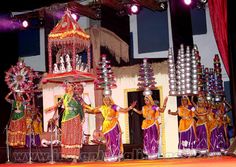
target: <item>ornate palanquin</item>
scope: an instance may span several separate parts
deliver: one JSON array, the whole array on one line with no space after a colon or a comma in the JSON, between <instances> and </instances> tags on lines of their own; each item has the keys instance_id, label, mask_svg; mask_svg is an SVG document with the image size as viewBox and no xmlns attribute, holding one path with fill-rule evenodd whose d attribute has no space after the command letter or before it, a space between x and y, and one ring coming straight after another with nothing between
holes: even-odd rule
<instances>
[{"instance_id":1,"label":"ornate palanquin","mask_svg":"<svg viewBox=\"0 0 236 167\"><path fill-rule=\"evenodd\" d=\"M77 21L72 17L71 12L67 10L62 18L52 30L48 36L48 68L49 72L43 79L43 83L51 82L56 83L60 83L66 80L71 82L90 81L94 81L95 77L90 71L91 65L90 44L91 46L90 40L90 36L82 29ZM78 53L85 52L87 57L85 57L86 61L83 65L83 67L80 67L82 62L79 62L81 64L78 64ZM70 64L70 68L63 71L59 70L55 72L55 68L59 63L59 65L68 66L68 61ZM66 56L70 57L65 63L64 56L66 60Z\"/></svg>"}]
</instances>

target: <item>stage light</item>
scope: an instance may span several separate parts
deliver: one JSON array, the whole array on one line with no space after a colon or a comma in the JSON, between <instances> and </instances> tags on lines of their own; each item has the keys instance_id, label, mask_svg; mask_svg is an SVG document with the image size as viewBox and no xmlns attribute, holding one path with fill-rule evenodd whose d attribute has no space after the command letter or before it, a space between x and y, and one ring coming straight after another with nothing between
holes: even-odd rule
<instances>
[{"instance_id":1,"label":"stage light","mask_svg":"<svg viewBox=\"0 0 236 167\"><path fill-rule=\"evenodd\" d=\"M159 6L160 4L160 11L164 11L167 10L168 5L167 2L160 2Z\"/></svg>"},{"instance_id":2,"label":"stage light","mask_svg":"<svg viewBox=\"0 0 236 167\"><path fill-rule=\"evenodd\" d=\"M77 15L74 13L71 14L71 15L74 20L77 21L78 19Z\"/></svg>"},{"instance_id":3,"label":"stage light","mask_svg":"<svg viewBox=\"0 0 236 167\"><path fill-rule=\"evenodd\" d=\"M22 26L25 28L26 28L30 25L29 24L27 20L23 20L22 22Z\"/></svg>"},{"instance_id":4,"label":"stage light","mask_svg":"<svg viewBox=\"0 0 236 167\"><path fill-rule=\"evenodd\" d=\"M184 3L187 5L191 5L192 1L193 0L184 0Z\"/></svg>"},{"instance_id":5,"label":"stage light","mask_svg":"<svg viewBox=\"0 0 236 167\"><path fill-rule=\"evenodd\" d=\"M209 0L199 0L200 3L206 4L208 1Z\"/></svg>"},{"instance_id":6,"label":"stage light","mask_svg":"<svg viewBox=\"0 0 236 167\"><path fill-rule=\"evenodd\" d=\"M130 9L132 14L137 14L139 11L139 5L137 4L131 4Z\"/></svg>"},{"instance_id":7,"label":"stage light","mask_svg":"<svg viewBox=\"0 0 236 167\"><path fill-rule=\"evenodd\" d=\"M204 9L206 4L208 1L209 0L198 0L196 4L196 7L200 9Z\"/></svg>"}]
</instances>

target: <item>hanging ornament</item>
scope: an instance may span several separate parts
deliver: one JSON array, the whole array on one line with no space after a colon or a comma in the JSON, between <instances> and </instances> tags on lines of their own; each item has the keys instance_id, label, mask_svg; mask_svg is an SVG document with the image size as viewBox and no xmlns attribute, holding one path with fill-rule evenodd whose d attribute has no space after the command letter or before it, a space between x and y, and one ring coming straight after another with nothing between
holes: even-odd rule
<instances>
[{"instance_id":1,"label":"hanging ornament","mask_svg":"<svg viewBox=\"0 0 236 167\"><path fill-rule=\"evenodd\" d=\"M186 48L186 52L183 44L181 44L179 49L178 52L176 63L174 63L174 56L171 49L170 48L168 53L169 81L169 89L170 87L169 95L178 96L197 94L198 94L198 76L197 59L196 54L197 56L197 52L196 48L195 48L191 50L189 45Z\"/></svg>"},{"instance_id":2,"label":"hanging ornament","mask_svg":"<svg viewBox=\"0 0 236 167\"><path fill-rule=\"evenodd\" d=\"M140 65L139 76L138 80L138 84L139 90L143 90L143 94L144 96L153 94L151 90L155 88L155 84L156 84L154 76L153 70L150 64L148 62L146 57L144 60L143 58L143 64Z\"/></svg>"},{"instance_id":3,"label":"hanging ornament","mask_svg":"<svg viewBox=\"0 0 236 167\"><path fill-rule=\"evenodd\" d=\"M209 101L212 100L213 97L215 93L215 85L214 87L215 79L214 70L215 69L211 68L209 70L209 95L211 96L207 97L208 102Z\"/></svg>"},{"instance_id":4,"label":"hanging ornament","mask_svg":"<svg viewBox=\"0 0 236 167\"><path fill-rule=\"evenodd\" d=\"M169 94L173 96L174 94L175 96L177 92L176 91L176 76L175 65L173 52L171 47L168 52L168 60L169 74L168 72L169 78Z\"/></svg>"},{"instance_id":5,"label":"hanging ornament","mask_svg":"<svg viewBox=\"0 0 236 167\"><path fill-rule=\"evenodd\" d=\"M25 65L24 61L21 59L20 59L15 66L11 66L11 67L6 73L5 77L5 81L8 86L9 89L16 92L24 92L33 89L34 84L33 81L35 77L35 75L33 71L30 67Z\"/></svg>"},{"instance_id":6,"label":"hanging ornament","mask_svg":"<svg viewBox=\"0 0 236 167\"><path fill-rule=\"evenodd\" d=\"M203 66L201 64L201 58L197 47L195 44L194 48L194 52L196 60L197 72L197 81L198 93L200 94L204 94L203 87Z\"/></svg>"},{"instance_id":7,"label":"hanging ornament","mask_svg":"<svg viewBox=\"0 0 236 167\"><path fill-rule=\"evenodd\" d=\"M176 73L177 87L177 95L181 95L181 65L180 67L181 63L181 60L180 62L181 57L180 54L180 50L178 50L177 62L176 69Z\"/></svg>"},{"instance_id":8,"label":"hanging ornament","mask_svg":"<svg viewBox=\"0 0 236 167\"><path fill-rule=\"evenodd\" d=\"M218 55L216 54L213 61L214 61L214 65L215 81L215 101L220 101L222 100L222 96L224 95L223 83L221 71L222 71L221 66L220 59Z\"/></svg>"},{"instance_id":9,"label":"hanging ornament","mask_svg":"<svg viewBox=\"0 0 236 167\"><path fill-rule=\"evenodd\" d=\"M197 71L197 62L195 53L195 49L193 47L192 51L191 60L191 71L192 75L191 73L192 81L192 93L195 95L199 94L198 93L198 86Z\"/></svg>"},{"instance_id":10,"label":"hanging ornament","mask_svg":"<svg viewBox=\"0 0 236 167\"><path fill-rule=\"evenodd\" d=\"M192 82L191 73L192 75L191 70L191 59L190 48L191 47L187 46L185 56L185 92L186 96L188 94L192 94Z\"/></svg>"},{"instance_id":11,"label":"hanging ornament","mask_svg":"<svg viewBox=\"0 0 236 167\"><path fill-rule=\"evenodd\" d=\"M207 68L204 68L204 79L205 77L204 84L204 93L206 97L206 98L209 102L212 98L211 85L212 80L211 75L211 70Z\"/></svg>"},{"instance_id":12,"label":"hanging ornament","mask_svg":"<svg viewBox=\"0 0 236 167\"><path fill-rule=\"evenodd\" d=\"M106 96L110 96L112 94L111 89L117 87L112 70L111 69L110 61L108 61L106 60L106 56L104 53L102 56L101 62L98 63L98 66L96 70L97 74L97 79L95 81L95 85L96 89L103 89L103 95Z\"/></svg>"}]
</instances>

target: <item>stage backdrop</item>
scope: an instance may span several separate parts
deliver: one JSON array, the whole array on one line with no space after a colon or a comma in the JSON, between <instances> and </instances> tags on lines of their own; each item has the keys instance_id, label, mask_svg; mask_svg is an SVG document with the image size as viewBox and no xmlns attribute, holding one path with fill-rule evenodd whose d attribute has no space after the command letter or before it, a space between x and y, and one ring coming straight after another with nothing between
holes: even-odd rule
<instances>
[{"instance_id":1,"label":"stage backdrop","mask_svg":"<svg viewBox=\"0 0 236 167\"><path fill-rule=\"evenodd\" d=\"M178 126L177 117L169 115L167 111L170 109L175 112L177 107L176 97L172 97L170 96L168 101L167 106L165 113L161 115L161 141L160 145L161 149L161 154L165 157L177 157L178 145ZM112 96L115 103L122 107L128 107L128 92L137 90L138 77L139 65L135 65L130 67L112 68L116 79L117 86L118 87L112 90ZM153 69L157 84L156 85L159 91L160 99L160 103L162 107L164 98L168 95L169 91L168 78L168 64L166 60L165 62L161 63L156 63L152 64ZM60 97L64 94L64 90L62 86L53 84L44 85L43 92L43 105L44 109L54 105ZM121 126L122 134L122 139L123 143L130 144L129 119L129 114L120 113L119 120ZM94 106L94 87L93 83L88 83L85 87L84 93L88 94L91 102L91 105ZM95 129L95 122L94 115L88 115L88 131L91 135ZM44 111L44 130L46 131L48 121L52 116L54 112L46 113Z\"/></svg>"}]
</instances>

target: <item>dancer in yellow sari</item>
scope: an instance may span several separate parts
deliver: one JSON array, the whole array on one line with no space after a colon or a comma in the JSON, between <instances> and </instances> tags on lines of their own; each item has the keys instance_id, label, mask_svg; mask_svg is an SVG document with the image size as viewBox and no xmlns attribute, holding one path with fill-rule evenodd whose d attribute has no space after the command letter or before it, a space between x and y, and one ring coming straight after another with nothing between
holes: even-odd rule
<instances>
[{"instance_id":1,"label":"dancer in yellow sari","mask_svg":"<svg viewBox=\"0 0 236 167\"><path fill-rule=\"evenodd\" d=\"M196 128L197 138L196 148L197 152L201 155L206 155L208 152L209 145L208 144L209 135L207 123L207 118L208 112L206 103L206 99L203 95L199 95L197 105L193 100L193 95L192 98L192 103L196 109L195 112L195 114L197 118Z\"/></svg>"},{"instance_id":2,"label":"dancer in yellow sari","mask_svg":"<svg viewBox=\"0 0 236 167\"><path fill-rule=\"evenodd\" d=\"M179 156L195 156L196 154L196 137L197 139L196 130L196 123L194 119L195 114L194 113L195 109L192 105L188 97L186 96L182 96L181 101L181 106L179 106L177 111L175 112L168 111L168 114L174 115L178 115L181 118L179 122Z\"/></svg>"},{"instance_id":3,"label":"dancer in yellow sari","mask_svg":"<svg viewBox=\"0 0 236 167\"><path fill-rule=\"evenodd\" d=\"M88 110L90 110L89 113L101 113L104 119L102 126L102 131L106 140L106 149L105 154L104 161L119 161L123 156L123 152L122 135L119 122L118 120L119 114L119 112L127 112L133 108L136 104L135 102L131 104L131 106L127 108L122 108L114 103L114 102L110 96L105 96L103 99L103 105L95 108L87 107Z\"/></svg>"},{"instance_id":4,"label":"dancer in yellow sari","mask_svg":"<svg viewBox=\"0 0 236 167\"><path fill-rule=\"evenodd\" d=\"M145 104L142 108L142 111L138 111L138 110L134 108L133 110L139 114L142 114L145 119L144 119L142 123L143 135L143 153L147 155L148 157L148 159L156 159L158 156L158 151L160 135L160 129L158 119L160 117L160 113L163 113L166 107L166 105L168 98L165 98L164 103L162 108L161 108L156 105L155 104L151 95L146 95L144 98Z\"/></svg>"}]
</instances>

